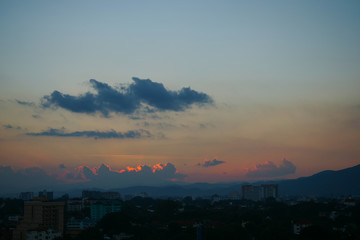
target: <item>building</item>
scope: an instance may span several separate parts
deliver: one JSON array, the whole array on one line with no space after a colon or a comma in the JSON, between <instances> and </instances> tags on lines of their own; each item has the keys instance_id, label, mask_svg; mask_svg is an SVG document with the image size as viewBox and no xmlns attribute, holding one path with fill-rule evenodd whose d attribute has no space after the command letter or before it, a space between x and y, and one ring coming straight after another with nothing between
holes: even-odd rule
<instances>
[{"instance_id":1,"label":"building","mask_svg":"<svg viewBox=\"0 0 360 240\"><path fill-rule=\"evenodd\" d=\"M102 199L113 200L117 200L121 199L121 196L119 192L109 191L111 192L103 192L102 195Z\"/></svg>"},{"instance_id":2,"label":"building","mask_svg":"<svg viewBox=\"0 0 360 240\"><path fill-rule=\"evenodd\" d=\"M71 228L86 229L92 227L93 227L97 224L96 223L94 220L87 218L81 219L77 219L73 217L67 222L66 227L67 229Z\"/></svg>"},{"instance_id":3,"label":"building","mask_svg":"<svg viewBox=\"0 0 360 240\"><path fill-rule=\"evenodd\" d=\"M265 199L272 198L277 199L278 197L278 184L264 184L262 185L261 185L263 193L263 198Z\"/></svg>"},{"instance_id":4,"label":"building","mask_svg":"<svg viewBox=\"0 0 360 240\"><path fill-rule=\"evenodd\" d=\"M64 210L65 202L47 202L33 201L31 202L24 202L24 217L20 218L15 230L14 229L13 238L15 240L22 240L27 238L27 234L31 231L37 231L40 229L47 232L48 228L57 233L63 234L64 228ZM35 236L37 234L33 233L31 236Z\"/></svg>"},{"instance_id":5,"label":"building","mask_svg":"<svg viewBox=\"0 0 360 240\"><path fill-rule=\"evenodd\" d=\"M39 192L38 197L42 199L49 200L47 201L52 201L53 199L53 192L47 192L46 190L42 190L44 191Z\"/></svg>"},{"instance_id":6,"label":"building","mask_svg":"<svg viewBox=\"0 0 360 240\"><path fill-rule=\"evenodd\" d=\"M31 201L33 199L34 193L32 192L21 192L19 198L22 200L27 201Z\"/></svg>"},{"instance_id":7,"label":"building","mask_svg":"<svg viewBox=\"0 0 360 240\"><path fill-rule=\"evenodd\" d=\"M84 209L83 202L81 199L72 199L67 201L67 211L70 212L78 212L82 211L83 207Z\"/></svg>"},{"instance_id":8,"label":"building","mask_svg":"<svg viewBox=\"0 0 360 240\"><path fill-rule=\"evenodd\" d=\"M121 199L121 196L119 192L111 191L107 192L93 191L85 190L83 191L82 192L82 198L91 199L96 199L100 200L101 199L112 200L116 200Z\"/></svg>"},{"instance_id":9,"label":"building","mask_svg":"<svg viewBox=\"0 0 360 240\"><path fill-rule=\"evenodd\" d=\"M102 195L100 191L95 191L85 190L83 191L82 192L82 198L93 199L101 199L102 197Z\"/></svg>"},{"instance_id":10,"label":"building","mask_svg":"<svg viewBox=\"0 0 360 240\"><path fill-rule=\"evenodd\" d=\"M265 200L269 198L274 198L274 199L278 198L278 184L264 184L260 186L248 185L242 185L242 198L246 200L259 201Z\"/></svg>"},{"instance_id":11,"label":"building","mask_svg":"<svg viewBox=\"0 0 360 240\"><path fill-rule=\"evenodd\" d=\"M106 215L106 214L116 212L120 212L121 210L121 205L120 201L100 201L96 203L91 205L90 209L91 213L91 219L98 221Z\"/></svg>"},{"instance_id":12,"label":"building","mask_svg":"<svg viewBox=\"0 0 360 240\"><path fill-rule=\"evenodd\" d=\"M231 200L240 200L240 196L239 192L237 192L233 191L235 192L230 192L228 195L228 199Z\"/></svg>"},{"instance_id":13,"label":"building","mask_svg":"<svg viewBox=\"0 0 360 240\"><path fill-rule=\"evenodd\" d=\"M299 235L303 229L308 227L312 225L312 223L307 221L298 221L300 222L295 222L293 225L293 232L295 235Z\"/></svg>"},{"instance_id":14,"label":"building","mask_svg":"<svg viewBox=\"0 0 360 240\"><path fill-rule=\"evenodd\" d=\"M73 217L71 219L70 218L66 224L66 227L65 238L74 238L85 229L92 227L93 227L96 225L96 221L87 218L83 219L77 219Z\"/></svg>"},{"instance_id":15,"label":"building","mask_svg":"<svg viewBox=\"0 0 360 240\"><path fill-rule=\"evenodd\" d=\"M37 229L39 230L34 230L28 231L26 237L27 235L26 240L52 240L57 239L61 237L61 233L53 230L54 229L46 229L48 230L42 229Z\"/></svg>"},{"instance_id":16,"label":"building","mask_svg":"<svg viewBox=\"0 0 360 240\"><path fill-rule=\"evenodd\" d=\"M259 201L263 199L262 196L262 190L260 186L248 185L242 185L242 198L246 200Z\"/></svg>"}]
</instances>

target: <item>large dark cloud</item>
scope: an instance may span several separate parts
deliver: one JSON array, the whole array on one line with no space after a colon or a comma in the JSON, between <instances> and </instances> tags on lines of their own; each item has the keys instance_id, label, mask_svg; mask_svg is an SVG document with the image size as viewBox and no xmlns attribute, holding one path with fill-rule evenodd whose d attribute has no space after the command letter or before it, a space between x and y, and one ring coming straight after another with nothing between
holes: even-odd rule
<instances>
[{"instance_id":1,"label":"large dark cloud","mask_svg":"<svg viewBox=\"0 0 360 240\"><path fill-rule=\"evenodd\" d=\"M90 81L91 86L96 92L95 94L90 92L76 96L74 96L55 91L49 95L42 97L41 107L48 108L52 107L57 108L62 108L72 112L90 114L99 113L105 117L109 117L109 113L115 113L132 114L136 111L141 110L145 110L150 112L159 111L183 111L195 104L199 105L212 104L213 100L207 94L195 91L190 88L183 88L179 91L175 91L167 90L163 84L151 81L150 79L141 79L133 77L133 83L127 86L117 89L112 87L105 83L92 79Z\"/></svg>"},{"instance_id":2,"label":"large dark cloud","mask_svg":"<svg viewBox=\"0 0 360 240\"><path fill-rule=\"evenodd\" d=\"M126 139L143 138L147 138L152 137L151 133L149 131L142 129L136 130L132 130L125 132L118 132L114 130L106 131L83 131L65 132L65 128L59 129L50 128L50 129L40 132L25 133L27 134L25 135L34 136L44 136L67 137L85 137L97 139L108 139L112 138L119 139Z\"/></svg>"},{"instance_id":3,"label":"large dark cloud","mask_svg":"<svg viewBox=\"0 0 360 240\"><path fill-rule=\"evenodd\" d=\"M200 164L199 162L198 166L207 167L211 167L219 165L225 163L225 161L214 159L212 160L205 160L203 164Z\"/></svg>"},{"instance_id":4,"label":"large dark cloud","mask_svg":"<svg viewBox=\"0 0 360 240\"><path fill-rule=\"evenodd\" d=\"M179 180L184 179L186 175L179 173L174 165L170 163L164 164L157 164L153 166L144 165L133 167L135 168L130 167L120 170L112 170L109 165L102 164L100 167L90 168L86 166L82 166L78 167L77 171L72 175L67 175L69 180L74 179L81 179L89 185L98 187L109 186L118 187L116 186L133 185L144 185L159 184L171 181L172 180Z\"/></svg>"},{"instance_id":5,"label":"large dark cloud","mask_svg":"<svg viewBox=\"0 0 360 240\"><path fill-rule=\"evenodd\" d=\"M47 173L42 169L38 168L28 168L24 170L14 171L10 166L0 166L0 194L14 193L18 193L22 191L38 191L43 189L54 190L74 188L89 188L94 187L106 189L120 187L132 186L169 184L171 181L184 179L186 175L179 173L174 165L170 163L164 164L157 164L153 166L144 165L133 167L126 167L125 169L117 170L110 169L110 166L103 164L98 167L92 168L85 166L80 166L73 170L66 168L64 164L59 164L59 171L62 171L56 175L51 175Z\"/></svg>"},{"instance_id":6,"label":"large dark cloud","mask_svg":"<svg viewBox=\"0 0 360 240\"><path fill-rule=\"evenodd\" d=\"M42 189L49 189L58 186L58 181L55 176L48 175L45 171L39 168L33 167L35 168L28 168L24 170L20 171L14 171L11 167L7 166L0 166L0 193L7 193L21 191L38 191Z\"/></svg>"},{"instance_id":7,"label":"large dark cloud","mask_svg":"<svg viewBox=\"0 0 360 240\"><path fill-rule=\"evenodd\" d=\"M247 169L247 171L246 176L252 178L267 178L284 176L290 174L295 173L296 169L296 166L291 162L285 159L283 159L278 167L273 162L269 161L261 164L256 164L254 168L252 169Z\"/></svg>"}]
</instances>

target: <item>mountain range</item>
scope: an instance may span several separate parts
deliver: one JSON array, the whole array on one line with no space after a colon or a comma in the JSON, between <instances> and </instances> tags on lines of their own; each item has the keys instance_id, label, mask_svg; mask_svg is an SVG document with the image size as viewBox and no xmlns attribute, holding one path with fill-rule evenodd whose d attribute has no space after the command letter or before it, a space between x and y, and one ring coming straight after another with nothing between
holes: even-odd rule
<instances>
[{"instance_id":1,"label":"mountain range","mask_svg":"<svg viewBox=\"0 0 360 240\"><path fill-rule=\"evenodd\" d=\"M214 194L225 196L232 192L236 192L241 193L241 186L245 184L259 185L262 184L279 184L279 196L283 197L290 196L322 196L327 197L346 196L350 195L360 197L360 164L352 167L336 171L328 170L320 172L311 176L294 179L289 179L253 182L233 182L211 183L188 183L179 181L161 185L124 187L112 188L103 188L97 187L90 182L86 183L70 184L55 185L58 182L44 181L46 175L44 174L43 178L39 178L39 184L33 186L27 185L23 178L19 180L19 173L14 174L10 168L3 168L0 172L0 195L8 197L17 197L21 191L38 191L44 189L49 189L54 192L55 196L60 196L67 193L72 197L80 197L83 190L116 191L120 192L122 196L129 195L136 195L145 192L151 197L159 198L160 197L181 197L188 196L199 197L210 196ZM43 186L42 184L48 184Z\"/></svg>"}]
</instances>

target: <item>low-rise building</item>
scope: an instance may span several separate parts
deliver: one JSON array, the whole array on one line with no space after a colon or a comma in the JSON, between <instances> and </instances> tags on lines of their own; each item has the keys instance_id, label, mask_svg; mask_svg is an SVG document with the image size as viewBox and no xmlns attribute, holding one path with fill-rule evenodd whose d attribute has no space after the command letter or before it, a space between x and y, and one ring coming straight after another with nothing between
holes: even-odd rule
<instances>
[{"instance_id":1,"label":"low-rise building","mask_svg":"<svg viewBox=\"0 0 360 240\"><path fill-rule=\"evenodd\" d=\"M34 193L32 192L21 192L19 198L24 201L31 201L33 199Z\"/></svg>"},{"instance_id":2,"label":"low-rise building","mask_svg":"<svg viewBox=\"0 0 360 240\"><path fill-rule=\"evenodd\" d=\"M90 209L91 211L91 219L98 221L106 215L106 214L114 212L120 212L121 210L121 202L119 201L114 200L112 201L99 201L96 203L91 205Z\"/></svg>"},{"instance_id":3,"label":"low-rise building","mask_svg":"<svg viewBox=\"0 0 360 240\"><path fill-rule=\"evenodd\" d=\"M307 221L297 221L299 222L295 222L293 225L293 231L295 235L299 235L303 229L312 225L312 223Z\"/></svg>"},{"instance_id":4,"label":"low-rise building","mask_svg":"<svg viewBox=\"0 0 360 240\"><path fill-rule=\"evenodd\" d=\"M26 240L53 240L61 237L62 235L61 233L56 231L53 229L46 229L48 230L42 229L43 230L39 229L35 230L27 231Z\"/></svg>"}]
</instances>

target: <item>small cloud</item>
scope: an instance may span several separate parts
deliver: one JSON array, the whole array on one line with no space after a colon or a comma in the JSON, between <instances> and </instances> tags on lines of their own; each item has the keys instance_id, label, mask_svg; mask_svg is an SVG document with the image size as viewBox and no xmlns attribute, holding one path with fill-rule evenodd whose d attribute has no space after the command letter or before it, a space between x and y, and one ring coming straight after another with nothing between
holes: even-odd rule
<instances>
[{"instance_id":1,"label":"small cloud","mask_svg":"<svg viewBox=\"0 0 360 240\"><path fill-rule=\"evenodd\" d=\"M200 129L203 129L214 128L214 125L211 123L200 123L199 126Z\"/></svg>"},{"instance_id":2,"label":"small cloud","mask_svg":"<svg viewBox=\"0 0 360 240\"><path fill-rule=\"evenodd\" d=\"M66 169L66 166L63 164L59 164L59 168L62 169Z\"/></svg>"},{"instance_id":3,"label":"small cloud","mask_svg":"<svg viewBox=\"0 0 360 240\"><path fill-rule=\"evenodd\" d=\"M35 119L40 119L41 117L42 116L38 115L35 114L31 116Z\"/></svg>"},{"instance_id":4,"label":"small cloud","mask_svg":"<svg viewBox=\"0 0 360 240\"><path fill-rule=\"evenodd\" d=\"M19 126L14 126L10 124L7 124L2 126L6 129L13 129L19 130L23 129Z\"/></svg>"},{"instance_id":5,"label":"small cloud","mask_svg":"<svg viewBox=\"0 0 360 240\"><path fill-rule=\"evenodd\" d=\"M254 168L250 169L246 169L246 176L252 178L261 178L259 177L267 178L284 176L290 174L295 173L296 169L296 166L291 162L286 159L283 159L278 167L273 162L269 161L268 161L264 163L256 164Z\"/></svg>"},{"instance_id":6,"label":"small cloud","mask_svg":"<svg viewBox=\"0 0 360 240\"><path fill-rule=\"evenodd\" d=\"M203 164L199 163L198 162L197 166L207 167L211 167L216 166L222 164L226 163L225 162L225 161L214 159L212 160L205 160Z\"/></svg>"},{"instance_id":7,"label":"small cloud","mask_svg":"<svg viewBox=\"0 0 360 240\"><path fill-rule=\"evenodd\" d=\"M26 135L31 136L43 136L66 137L85 137L97 139L128 139L147 138L152 137L152 135L149 131L142 129L136 130L132 130L125 132L118 132L114 130L106 131L83 131L65 132L64 128L60 129L50 128L50 129L40 132L26 133Z\"/></svg>"},{"instance_id":8,"label":"small cloud","mask_svg":"<svg viewBox=\"0 0 360 240\"><path fill-rule=\"evenodd\" d=\"M34 107L35 105L36 104L32 102L22 101L15 99L16 102L21 105L29 106Z\"/></svg>"}]
</instances>

